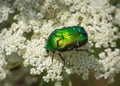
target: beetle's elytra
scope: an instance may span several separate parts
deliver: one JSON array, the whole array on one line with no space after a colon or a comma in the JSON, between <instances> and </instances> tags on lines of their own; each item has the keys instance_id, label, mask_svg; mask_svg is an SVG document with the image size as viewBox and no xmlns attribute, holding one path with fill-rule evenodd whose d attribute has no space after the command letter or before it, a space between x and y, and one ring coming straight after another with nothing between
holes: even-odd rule
<instances>
[{"instance_id":1,"label":"beetle's elytra","mask_svg":"<svg viewBox=\"0 0 120 86\"><path fill-rule=\"evenodd\" d=\"M84 29L83 27L79 26L74 26L72 27L65 27L61 29L57 29L52 32L49 36L46 44L46 50L51 51L58 51L62 52L67 51L72 49L77 48L87 43L88 39L88 37L87 33Z\"/></svg>"}]
</instances>

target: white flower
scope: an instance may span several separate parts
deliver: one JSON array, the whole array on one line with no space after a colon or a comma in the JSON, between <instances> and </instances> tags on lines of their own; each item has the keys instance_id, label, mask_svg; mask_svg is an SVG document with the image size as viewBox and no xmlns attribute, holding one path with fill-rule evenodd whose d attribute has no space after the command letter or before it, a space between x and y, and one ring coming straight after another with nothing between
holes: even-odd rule
<instances>
[{"instance_id":1,"label":"white flower","mask_svg":"<svg viewBox=\"0 0 120 86\"><path fill-rule=\"evenodd\" d=\"M8 31L6 27L5 30L4 28L0 35L0 46L2 49L3 52L5 49L6 55L11 55L13 51L14 52L17 52L19 48L20 49L23 49L25 47L23 43L24 43L25 39L25 38L20 35L23 35L23 33L20 29L16 29L14 32L11 27L10 31L9 29Z\"/></svg>"}]
</instances>

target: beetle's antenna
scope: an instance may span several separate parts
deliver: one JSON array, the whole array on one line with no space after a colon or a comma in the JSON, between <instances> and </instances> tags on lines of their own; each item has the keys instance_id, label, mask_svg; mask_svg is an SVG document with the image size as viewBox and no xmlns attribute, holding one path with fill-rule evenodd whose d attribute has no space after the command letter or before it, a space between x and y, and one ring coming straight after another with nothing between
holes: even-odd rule
<instances>
[{"instance_id":1,"label":"beetle's antenna","mask_svg":"<svg viewBox=\"0 0 120 86\"><path fill-rule=\"evenodd\" d=\"M58 54L64 63L63 68L65 65L65 61L61 54L59 52Z\"/></svg>"}]
</instances>

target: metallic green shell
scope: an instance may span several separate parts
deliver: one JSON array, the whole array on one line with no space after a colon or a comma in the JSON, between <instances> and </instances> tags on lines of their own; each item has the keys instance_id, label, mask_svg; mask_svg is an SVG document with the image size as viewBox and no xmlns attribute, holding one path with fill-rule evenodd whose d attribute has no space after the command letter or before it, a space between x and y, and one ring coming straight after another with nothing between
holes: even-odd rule
<instances>
[{"instance_id":1,"label":"metallic green shell","mask_svg":"<svg viewBox=\"0 0 120 86\"><path fill-rule=\"evenodd\" d=\"M67 51L72 49L77 48L87 43L88 39L88 37L87 33L84 29L83 27L79 26L73 26L71 27L65 27L61 29L57 29L52 32L49 36L47 41L46 45L45 49L46 47L46 50L51 51L57 51L57 50L61 52Z\"/></svg>"}]
</instances>

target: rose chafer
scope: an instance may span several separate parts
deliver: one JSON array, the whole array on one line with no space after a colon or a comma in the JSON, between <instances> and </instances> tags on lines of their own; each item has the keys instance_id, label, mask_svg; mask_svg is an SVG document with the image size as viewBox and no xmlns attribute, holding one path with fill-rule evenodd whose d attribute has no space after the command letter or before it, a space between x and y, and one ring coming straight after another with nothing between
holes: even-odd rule
<instances>
[{"instance_id":1,"label":"rose chafer","mask_svg":"<svg viewBox=\"0 0 120 86\"><path fill-rule=\"evenodd\" d=\"M88 36L87 33L83 27L79 26L74 26L70 27L66 27L59 29L54 30L49 36L46 44L46 47L45 47L48 53L50 51L54 53L52 54L54 55L55 52L57 51L62 52L69 51L74 49L77 50L77 48L82 46L86 44L88 40ZM61 54L59 52L59 55L64 62L65 65L65 62ZM52 57L53 60L53 56L52 55Z\"/></svg>"}]
</instances>

